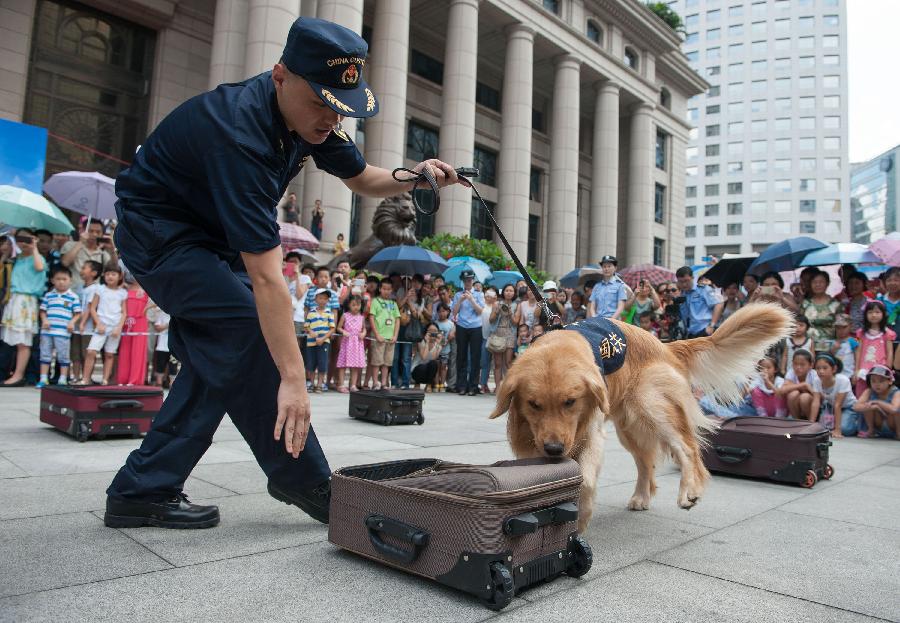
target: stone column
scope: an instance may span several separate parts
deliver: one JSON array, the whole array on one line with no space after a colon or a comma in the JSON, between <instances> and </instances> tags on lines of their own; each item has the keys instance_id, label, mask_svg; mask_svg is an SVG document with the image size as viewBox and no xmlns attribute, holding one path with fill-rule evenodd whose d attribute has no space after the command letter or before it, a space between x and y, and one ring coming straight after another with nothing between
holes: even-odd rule
<instances>
[{"instance_id":1,"label":"stone column","mask_svg":"<svg viewBox=\"0 0 900 623\"><path fill-rule=\"evenodd\" d=\"M304 168L302 216L301 225L308 227L310 223L310 215L316 199L320 199L325 213L323 228L323 241L333 242L338 233L343 233L345 240L349 240L349 231L351 219L352 192L345 186L341 180L316 168L311 157ZM323 0L318 3L318 17L340 24L358 33L362 33L363 17L363 0ZM342 123L342 129L353 139L356 132L356 118L346 118ZM368 63L363 73L364 79L369 80ZM376 97L382 95L375 90Z\"/></svg>"},{"instance_id":2,"label":"stone column","mask_svg":"<svg viewBox=\"0 0 900 623\"><path fill-rule=\"evenodd\" d=\"M213 89L220 84L240 81L245 78L247 35L249 12L248 0L218 0L216 4L208 88Z\"/></svg>"},{"instance_id":3,"label":"stone column","mask_svg":"<svg viewBox=\"0 0 900 623\"><path fill-rule=\"evenodd\" d=\"M502 120L500 150L498 166L498 223L518 256L527 259L531 157L534 30L522 24L515 24L508 28L502 97Z\"/></svg>"},{"instance_id":4,"label":"stone column","mask_svg":"<svg viewBox=\"0 0 900 623\"><path fill-rule=\"evenodd\" d=\"M551 130L550 185L548 221L545 225L548 229L546 268L551 274L560 276L573 269L575 264L575 249L577 218L579 153L579 120L580 98L579 90L580 62L576 57L566 54L557 58L553 93Z\"/></svg>"},{"instance_id":5,"label":"stone column","mask_svg":"<svg viewBox=\"0 0 900 623\"><path fill-rule=\"evenodd\" d=\"M301 16L306 17L317 17L318 13L318 0L301 0Z\"/></svg>"},{"instance_id":6,"label":"stone column","mask_svg":"<svg viewBox=\"0 0 900 623\"><path fill-rule=\"evenodd\" d=\"M283 51L289 29L299 14L299 0L249 0L249 6L246 35L246 50L244 64L245 77L250 77L269 70L278 62Z\"/></svg>"},{"instance_id":7,"label":"stone column","mask_svg":"<svg viewBox=\"0 0 900 623\"><path fill-rule=\"evenodd\" d=\"M626 241L626 261L620 265L651 263L653 258L652 235L654 188L654 142L652 136L652 118L653 104L642 102L632 107L628 180L628 199Z\"/></svg>"},{"instance_id":8,"label":"stone column","mask_svg":"<svg viewBox=\"0 0 900 623\"><path fill-rule=\"evenodd\" d=\"M475 101L477 62L478 24L479 0L450 0L449 14L444 61L441 126L439 137L439 158L453 166L471 166L473 158L475 131ZM456 185L442 191L441 206L436 216L436 231L468 236L471 228L472 193L470 189Z\"/></svg>"},{"instance_id":9,"label":"stone column","mask_svg":"<svg viewBox=\"0 0 900 623\"><path fill-rule=\"evenodd\" d=\"M605 254L616 255L618 202L619 154L619 84L607 81L597 87L595 104L592 163L592 185L590 215L590 227L589 262L597 262Z\"/></svg>"},{"instance_id":10,"label":"stone column","mask_svg":"<svg viewBox=\"0 0 900 623\"><path fill-rule=\"evenodd\" d=\"M375 165L391 170L404 164L406 136L407 82L408 68L410 17L410 0L379 0L375 5L374 26L366 79L379 99L380 109L377 115L368 119L365 125L365 159ZM358 241L371 234L371 222L378 204L383 200L377 198L363 197L359 220Z\"/></svg>"}]
</instances>

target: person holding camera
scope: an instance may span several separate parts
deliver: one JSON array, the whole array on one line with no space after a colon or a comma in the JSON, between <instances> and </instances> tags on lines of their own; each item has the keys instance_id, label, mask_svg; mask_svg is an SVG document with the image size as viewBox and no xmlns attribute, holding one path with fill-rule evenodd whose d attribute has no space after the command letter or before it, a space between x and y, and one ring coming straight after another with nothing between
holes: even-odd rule
<instances>
[{"instance_id":1,"label":"person holding camera","mask_svg":"<svg viewBox=\"0 0 900 623\"><path fill-rule=\"evenodd\" d=\"M72 273L72 289L79 294L84 284L81 275L81 269L85 262L91 260L106 266L111 263L118 263L119 259L112 240L111 236L105 234L103 223L99 221L91 221L76 239L65 243L60 250L62 265L68 267Z\"/></svg>"},{"instance_id":2,"label":"person holding camera","mask_svg":"<svg viewBox=\"0 0 900 623\"><path fill-rule=\"evenodd\" d=\"M457 376L456 381L456 390L459 395L475 396L479 391L479 386L482 340L483 342L481 313L485 303L483 293L473 289L475 278L474 271L466 268L459 273L464 287L453 297L452 311L456 321L457 358L456 363Z\"/></svg>"},{"instance_id":3,"label":"person holding camera","mask_svg":"<svg viewBox=\"0 0 900 623\"><path fill-rule=\"evenodd\" d=\"M638 282L636 290L629 296L625 303L625 310L631 310L631 323L637 326L640 326L640 316L646 312L650 312L655 320L656 314L661 308L661 302L656 292L647 280L642 278Z\"/></svg>"},{"instance_id":4,"label":"person holding camera","mask_svg":"<svg viewBox=\"0 0 900 623\"><path fill-rule=\"evenodd\" d=\"M488 341L487 348L492 353L494 370L495 390L499 388L505 374L512 364L514 351L516 344L516 328L519 322L519 306L516 300L517 291L512 284L507 284L501 291L500 299L491 312L490 321L495 328Z\"/></svg>"},{"instance_id":5,"label":"person holding camera","mask_svg":"<svg viewBox=\"0 0 900 623\"><path fill-rule=\"evenodd\" d=\"M22 227L15 235L15 242L20 251L13 266L10 282L10 297L3 309L2 320L2 341L16 348L16 359L14 372L9 378L4 380L0 387L22 387L25 383L24 375L30 357L34 337L39 331L39 302L46 290L47 274L47 266L45 260L38 252L36 246L36 238L31 230Z\"/></svg>"},{"instance_id":6,"label":"person holding camera","mask_svg":"<svg viewBox=\"0 0 900 623\"><path fill-rule=\"evenodd\" d=\"M424 338L415 345L411 375L417 390L420 383L425 385L425 392L435 391L436 380L440 365L440 359L444 344L442 331L435 323L429 322L425 328Z\"/></svg>"},{"instance_id":7,"label":"person holding camera","mask_svg":"<svg viewBox=\"0 0 900 623\"><path fill-rule=\"evenodd\" d=\"M693 272L689 266L683 266L676 271L677 284L683 296L675 299L675 303L680 303L680 315L686 326L687 339L710 336L714 331L720 319L724 305L712 286L706 285L694 285Z\"/></svg>"}]
</instances>

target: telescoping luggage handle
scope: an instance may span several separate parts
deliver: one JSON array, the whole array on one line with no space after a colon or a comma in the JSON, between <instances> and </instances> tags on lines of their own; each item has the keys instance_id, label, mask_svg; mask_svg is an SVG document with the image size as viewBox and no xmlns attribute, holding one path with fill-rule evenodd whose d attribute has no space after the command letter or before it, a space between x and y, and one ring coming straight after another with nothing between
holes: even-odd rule
<instances>
[{"instance_id":1,"label":"telescoping luggage handle","mask_svg":"<svg viewBox=\"0 0 900 623\"><path fill-rule=\"evenodd\" d=\"M503 529L508 536L517 536L534 532L540 527L553 524L565 523L571 521L578 521L578 508L576 503L568 502L562 504L508 518L504 523Z\"/></svg>"},{"instance_id":2,"label":"telescoping luggage handle","mask_svg":"<svg viewBox=\"0 0 900 623\"><path fill-rule=\"evenodd\" d=\"M413 526L376 514L369 514L364 521L368 531L370 540L376 551L388 558L406 564L414 562L429 541L429 533ZM381 537L380 532L389 535L411 545L412 550L404 550L384 542Z\"/></svg>"},{"instance_id":3,"label":"telescoping luggage handle","mask_svg":"<svg viewBox=\"0 0 900 623\"><path fill-rule=\"evenodd\" d=\"M727 446L715 445L714 449L719 459L725 463L735 464L743 461L751 457L752 453L749 448L743 448Z\"/></svg>"}]
</instances>

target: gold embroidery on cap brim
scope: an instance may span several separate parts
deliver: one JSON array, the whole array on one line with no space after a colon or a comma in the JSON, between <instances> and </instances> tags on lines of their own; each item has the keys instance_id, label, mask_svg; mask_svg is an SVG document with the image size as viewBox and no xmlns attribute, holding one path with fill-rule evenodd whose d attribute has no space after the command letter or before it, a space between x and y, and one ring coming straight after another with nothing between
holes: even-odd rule
<instances>
[{"instance_id":1,"label":"gold embroidery on cap brim","mask_svg":"<svg viewBox=\"0 0 900 623\"><path fill-rule=\"evenodd\" d=\"M375 98L373 92L368 88L364 88L367 99L366 111L369 112L373 111L375 108Z\"/></svg>"},{"instance_id":2,"label":"gold embroidery on cap brim","mask_svg":"<svg viewBox=\"0 0 900 623\"><path fill-rule=\"evenodd\" d=\"M322 95L329 103L343 111L351 113L355 112L352 108L347 105L336 98L330 91L326 89L321 90Z\"/></svg>"}]
</instances>

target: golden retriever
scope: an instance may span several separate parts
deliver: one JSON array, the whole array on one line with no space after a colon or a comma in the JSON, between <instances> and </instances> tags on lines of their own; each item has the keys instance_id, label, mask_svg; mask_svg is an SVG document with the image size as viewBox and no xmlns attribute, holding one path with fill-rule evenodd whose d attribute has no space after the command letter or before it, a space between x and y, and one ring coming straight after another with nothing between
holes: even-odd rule
<instances>
[{"instance_id":1,"label":"golden retriever","mask_svg":"<svg viewBox=\"0 0 900 623\"><path fill-rule=\"evenodd\" d=\"M602 375L595 361L593 349L588 340L575 330L553 330L542 336L516 359L500 386L492 419L509 412L507 434L514 454L520 458L564 455L580 463L583 474L578 529L584 531L592 514L596 484L602 461L605 417L612 419L622 445L633 455L638 473L635 489L627 507L633 510L647 510L656 489L654 474L656 458L669 454L680 467L681 477L677 505L688 510L699 501L710 475L702 460L703 433L714 429L713 421L705 417L692 393L692 385L723 402L736 402L756 372L756 365L770 345L791 334L794 325L791 314L779 306L762 303L748 305L730 316L712 336L664 344L641 328L618 321L612 321L627 339L623 366L612 374Z\"/></svg>"}]
</instances>

